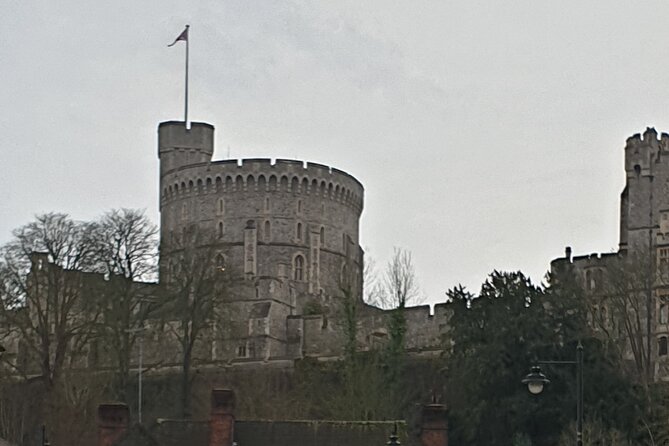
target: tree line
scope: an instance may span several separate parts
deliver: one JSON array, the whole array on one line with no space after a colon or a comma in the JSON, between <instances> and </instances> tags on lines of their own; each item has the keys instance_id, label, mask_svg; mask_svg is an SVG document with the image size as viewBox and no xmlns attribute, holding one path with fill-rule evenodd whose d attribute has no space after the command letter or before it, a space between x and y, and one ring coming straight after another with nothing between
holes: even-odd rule
<instances>
[{"instance_id":1,"label":"tree line","mask_svg":"<svg viewBox=\"0 0 669 446\"><path fill-rule=\"evenodd\" d=\"M3 350L0 354L4 390L0 405L0 431L18 442L27 440L17 437L23 426L36 422L48 424L57 440L70 438L82 426L82 414L92 415L94 405L102 399L132 401L131 356L146 333L147 324L158 326L178 342L181 374L179 416L188 416L193 353L196 343L210 326L210 320L224 294L228 276L213 264L213 259L197 246L204 241L204 235L193 232L192 236L203 240L185 239L179 264L170 280L157 285L158 229L142 211L128 209L111 210L94 221L77 221L64 214L50 213L39 215L31 222L13 231L13 238L0 249L0 322ZM33 401L19 401L11 396L18 384L24 385L24 391L36 395ZM33 405L27 409L19 403ZM13 355L18 349L20 357ZM92 373L96 369L105 373Z\"/></svg>"}]
</instances>

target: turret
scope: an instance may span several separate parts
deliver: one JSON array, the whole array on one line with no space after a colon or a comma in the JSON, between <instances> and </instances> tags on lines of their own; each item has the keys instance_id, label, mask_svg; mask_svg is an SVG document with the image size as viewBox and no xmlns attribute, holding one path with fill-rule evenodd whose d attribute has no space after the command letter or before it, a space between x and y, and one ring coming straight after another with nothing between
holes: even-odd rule
<instances>
[{"instance_id":1,"label":"turret","mask_svg":"<svg viewBox=\"0 0 669 446\"><path fill-rule=\"evenodd\" d=\"M663 134L658 140L658 133L653 127L649 127L641 134L636 134L628 138L625 148L625 160L626 184L621 196L620 229L620 251L639 249L653 243L648 233L658 227L661 211L669 208L669 196L667 192L669 188L669 159L667 152L669 138Z\"/></svg>"},{"instance_id":2,"label":"turret","mask_svg":"<svg viewBox=\"0 0 669 446\"><path fill-rule=\"evenodd\" d=\"M168 121L160 124L158 128L158 155L160 159L160 175L161 179L169 172L180 167L202 163L210 162L213 154L214 144L214 127L208 123L192 122L189 130L183 121Z\"/></svg>"}]
</instances>

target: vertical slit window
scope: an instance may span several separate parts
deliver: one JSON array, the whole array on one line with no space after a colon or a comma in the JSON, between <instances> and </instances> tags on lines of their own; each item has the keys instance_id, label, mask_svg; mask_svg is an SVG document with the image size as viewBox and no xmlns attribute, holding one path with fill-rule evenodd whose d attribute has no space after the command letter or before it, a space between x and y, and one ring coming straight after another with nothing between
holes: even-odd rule
<instances>
[{"instance_id":1,"label":"vertical slit window","mask_svg":"<svg viewBox=\"0 0 669 446\"><path fill-rule=\"evenodd\" d=\"M299 281L303 281L304 279L304 257L300 255L299 255L295 257L294 262L294 280Z\"/></svg>"}]
</instances>

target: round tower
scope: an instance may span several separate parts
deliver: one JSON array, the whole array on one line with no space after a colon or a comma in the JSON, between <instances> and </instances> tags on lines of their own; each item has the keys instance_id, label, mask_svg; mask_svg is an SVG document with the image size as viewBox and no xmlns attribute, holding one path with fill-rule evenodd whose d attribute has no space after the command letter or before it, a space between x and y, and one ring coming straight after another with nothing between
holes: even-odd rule
<instances>
[{"instance_id":1,"label":"round tower","mask_svg":"<svg viewBox=\"0 0 669 446\"><path fill-rule=\"evenodd\" d=\"M359 299L361 294L363 253L359 245L359 220L363 207L364 189L360 182L347 173L324 165L291 160L256 159L211 161L213 149L213 127L207 124L195 124L189 132L179 123L167 122L159 126L159 146L161 178L160 204L161 218L160 274L161 280L168 280L173 265L178 263L184 243L189 243L188 233L197 232L199 242L218 263L224 263L226 270L247 280L250 290L236 289L236 293L250 293L249 299L284 301L291 314L300 314L307 302L316 300L327 305L327 300L341 295L342 285L350 286Z\"/></svg>"}]
</instances>

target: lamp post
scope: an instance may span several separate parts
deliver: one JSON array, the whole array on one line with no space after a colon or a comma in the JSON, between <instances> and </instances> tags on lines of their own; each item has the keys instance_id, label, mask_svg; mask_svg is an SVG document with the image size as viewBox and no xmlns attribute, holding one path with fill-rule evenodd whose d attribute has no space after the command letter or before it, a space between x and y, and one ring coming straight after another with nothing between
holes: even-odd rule
<instances>
[{"instance_id":1,"label":"lamp post","mask_svg":"<svg viewBox=\"0 0 669 446\"><path fill-rule=\"evenodd\" d=\"M143 335L146 328L144 327L138 327L140 328L126 329L125 332L128 333L133 333L137 334L138 338L138 423L141 424L142 422L142 388L143 346Z\"/></svg>"},{"instance_id":2,"label":"lamp post","mask_svg":"<svg viewBox=\"0 0 669 446\"><path fill-rule=\"evenodd\" d=\"M527 385L529 392L535 395L540 394L543 390L544 386L551 382L541 371L540 365L576 365L576 379L577 425L576 442L577 446L583 446L583 440L582 436L583 428L583 346L579 340L576 350L576 361L537 361L537 365L531 367L531 371L521 382Z\"/></svg>"}]
</instances>

